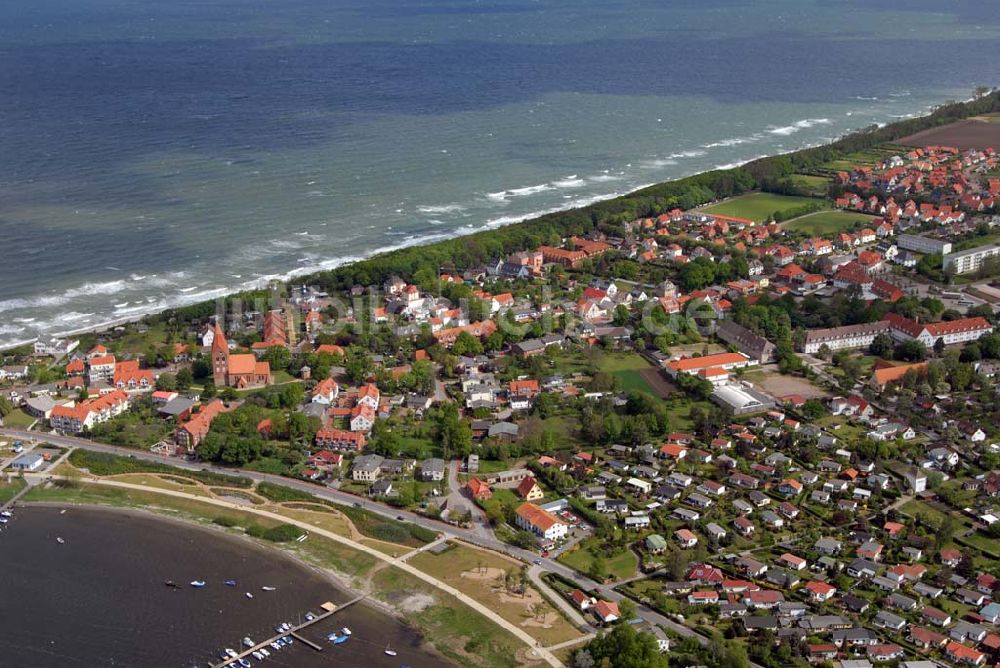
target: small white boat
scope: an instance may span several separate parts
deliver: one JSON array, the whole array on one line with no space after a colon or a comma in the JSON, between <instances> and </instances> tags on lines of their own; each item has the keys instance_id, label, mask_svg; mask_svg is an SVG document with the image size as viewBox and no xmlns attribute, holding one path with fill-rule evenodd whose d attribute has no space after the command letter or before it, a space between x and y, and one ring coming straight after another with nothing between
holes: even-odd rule
<instances>
[{"instance_id":1,"label":"small white boat","mask_svg":"<svg viewBox=\"0 0 1000 668\"><path fill-rule=\"evenodd\" d=\"M386 650L385 648L384 652L386 655L394 657L398 655L396 651L391 649L389 644L387 642Z\"/></svg>"},{"instance_id":2,"label":"small white boat","mask_svg":"<svg viewBox=\"0 0 1000 668\"><path fill-rule=\"evenodd\" d=\"M12 517L12 513L7 510L3 510L5 511L0 512L0 516L7 518L8 518Z\"/></svg>"},{"instance_id":3,"label":"small white boat","mask_svg":"<svg viewBox=\"0 0 1000 668\"><path fill-rule=\"evenodd\" d=\"M352 634L351 630L347 627L343 627L341 631L344 635L348 636L352 635Z\"/></svg>"},{"instance_id":4,"label":"small white boat","mask_svg":"<svg viewBox=\"0 0 1000 668\"><path fill-rule=\"evenodd\" d=\"M201 588L205 586L207 582L200 580L195 580L190 582L190 586L197 588Z\"/></svg>"},{"instance_id":5,"label":"small white boat","mask_svg":"<svg viewBox=\"0 0 1000 668\"><path fill-rule=\"evenodd\" d=\"M250 637L244 637L243 641L242 641L245 646L248 647L253 647L255 643L254 642Z\"/></svg>"},{"instance_id":6,"label":"small white boat","mask_svg":"<svg viewBox=\"0 0 1000 668\"><path fill-rule=\"evenodd\" d=\"M263 586L260 588L264 591L268 591L268 592L277 590L276 589L276 587L270 586Z\"/></svg>"},{"instance_id":7,"label":"small white boat","mask_svg":"<svg viewBox=\"0 0 1000 668\"><path fill-rule=\"evenodd\" d=\"M59 544L64 544L65 542L65 540L61 537L57 537L57 539L56 539Z\"/></svg>"},{"instance_id":8,"label":"small white boat","mask_svg":"<svg viewBox=\"0 0 1000 668\"><path fill-rule=\"evenodd\" d=\"M258 651L254 651L250 654L259 661L263 660L263 655Z\"/></svg>"},{"instance_id":9,"label":"small white boat","mask_svg":"<svg viewBox=\"0 0 1000 668\"><path fill-rule=\"evenodd\" d=\"M225 648L225 652L229 657L234 658L238 656L238 652L237 652L233 649L229 648Z\"/></svg>"},{"instance_id":10,"label":"small white boat","mask_svg":"<svg viewBox=\"0 0 1000 668\"><path fill-rule=\"evenodd\" d=\"M262 647L259 651L265 658L270 656L270 652L266 649Z\"/></svg>"},{"instance_id":11,"label":"small white boat","mask_svg":"<svg viewBox=\"0 0 1000 668\"><path fill-rule=\"evenodd\" d=\"M246 592L245 594L248 599L253 599L253 594L249 592Z\"/></svg>"},{"instance_id":12,"label":"small white boat","mask_svg":"<svg viewBox=\"0 0 1000 668\"><path fill-rule=\"evenodd\" d=\"M60 515L65 514L66 512L66 510L64 509L60 511Z\"/></svg>"}]
</instances>

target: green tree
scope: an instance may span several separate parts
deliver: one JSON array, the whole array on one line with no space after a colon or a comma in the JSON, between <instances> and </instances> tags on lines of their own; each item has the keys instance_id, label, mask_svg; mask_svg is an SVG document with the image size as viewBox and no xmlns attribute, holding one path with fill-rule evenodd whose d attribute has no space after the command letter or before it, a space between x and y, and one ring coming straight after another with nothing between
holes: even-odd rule
<instances>
[{"instance_id":1,"label":"green tree","mask_svg":"<svg viewBox=\"0 0 1000 668\"><path fill-rule=\"evenodd\" d=\"M156 380L156 389L162 391L172 391L177 389L176 377L172 374L166 372L159 375Z\"/></svg>"},{"instance_id":2,"label":"green tree","mask_svg":"<svg viewBox=\"0 0 1000 668\"><path fill-rule=\"evenodd\" d=\"M482 354L484 351L482 343L477 337L466 331L460 332L452 346L452 351L455 355L464 356L470 356Z\"/></svg>"},{"instance_id":3,"label":"green tree","mask_svg":"<svg viewBox=\"0 0 1000 668\"><path fill-rule=\"evenodd\" d=\"M639 632L630 624L618 624L609 632L596 636L582 651L588 651L596 665L611 668L668 668L669 664L666 656L660 653L657 640L651 633Z\"/></svg>"},{"instance_id":4,"label":"green tree","mask_svg":"<svg viewBox=\"0 0 1000 668\"><path fill-rule=\"evenodd\" d=\"M184 366L183 368L179 369L176 375L176 386L179 391L187 391L190 387L193 381L193 375L192 370Z\"/></svg>"}]
</instances>

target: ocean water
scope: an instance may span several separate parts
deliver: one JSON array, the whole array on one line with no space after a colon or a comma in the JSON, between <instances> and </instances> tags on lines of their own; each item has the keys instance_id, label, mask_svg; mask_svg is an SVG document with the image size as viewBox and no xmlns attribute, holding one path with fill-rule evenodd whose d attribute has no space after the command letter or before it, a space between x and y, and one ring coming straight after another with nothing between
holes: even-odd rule
<instances>
[{"instance_id":1,"label":"ocean water","mask_svg":"<svg viewBox=\"0 0 1000 668\"><path fill-rule=\"evenodd\" d=\"M330 267L379 251L496 227L546 211L577 206L656 182L827 141L852 129L918 114L946 100L967 98L978 84L995 84L1000 65L1000 3L836 0L281 0L5 0L0 9L0 345L83 328L220 295L274 278Z\"/></svg>"},{"instance_id":2,"label":"ocean water","mask_svg":"<svg viewBox=\"0 0 1000 668\"><path fill-rule=\"evenodd\" d=\"M281 554L228 535L145 514L106 508L69 507L63 515L56 507L22 507L0 535L0 616L4 621L0 642L0 664L22 668L115 666L172 667L206 666L218 661L220 652L227 647L237 649L245 635L259 642L274 635L274 626L283 621L298 625L304 613L329 600L339 605L353 598L323 576ZM319 653L298 642L272 654L261 666L304 668L335 665L396 668L403 663L418 668L438 668L452 664L422 648L418 633L366 604L357 604L303 631L305 637L327 648ZM327 634L345 626L353 630L350 642L334 647L323 640ZM197 578L207 581L203 590L186 585ZM395 659L385 655L386 642L399 653ZM168 578L184 585L178 590L163 585ZM225 587L226 579L237 579L238 587ZM276 586L276 592L261 592L263 585ZM254 593L254 599L245 598L246 590Z\"/></svg>"}]
</instances>

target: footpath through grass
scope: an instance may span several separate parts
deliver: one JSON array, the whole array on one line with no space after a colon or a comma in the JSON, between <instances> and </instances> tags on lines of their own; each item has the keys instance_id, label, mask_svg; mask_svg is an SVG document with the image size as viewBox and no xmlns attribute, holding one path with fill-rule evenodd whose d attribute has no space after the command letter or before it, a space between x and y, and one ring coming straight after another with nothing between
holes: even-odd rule
<instances>
[{"instance_id":1,"label":"footpath through grass","mask_svg":"<svg viewBox=\"0 0 1000 668\"><path fill-rule=\"evenodd\" d=\"M80 469L85 469L95 476L108 476L135 473L165 473L194 479L207 484L229 487L252 488L253 482L248 478L204 471L193 471L179 468L157 462L153 462L110 454L94 452L82 449L76 449L69 455L69 463Z\"/></svg>"},{"instance_id":2,"label":"footpath through grass","mask_svg":"<svg viewBox=\"0 0 1000 668\"><path fill-rule=\"evenodd\" d=\"M342 575L354 587L369 592L376 598L393 606L407 622L422 632L432 645L459 664L484 668L513 668L524 663L518 659L525 648L522 642L458 600L394 567L379 568L383 563L372 556L313 533L306 542L281 542L281 549ZM25 501L43 501L140 508L176 514L200 523L210 522L221 527L254 526L253 534L282 539L301 529L235 509L224 509L200 502L145 492L112 488L83 483L66 486L36 487L25 497Z\"/></svg>"}]
</instances>

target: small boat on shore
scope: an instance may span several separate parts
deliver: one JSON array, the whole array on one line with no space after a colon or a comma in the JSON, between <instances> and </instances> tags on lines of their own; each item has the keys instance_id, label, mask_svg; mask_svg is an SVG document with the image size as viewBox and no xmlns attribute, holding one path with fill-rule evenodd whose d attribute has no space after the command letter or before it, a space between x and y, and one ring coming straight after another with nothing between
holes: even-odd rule
<instances>
[{"instance_id":1,"label":"small boat on shore","mask_svg":"<svg viewBox=\"0 0 1000 668\"><path fill-rule=\"evenodd\" d=\"M195 588L202 588L206 586L206 582L201 580L195 580L190 582L190 585Z\"/></svg>"}]
</instances>

